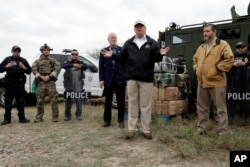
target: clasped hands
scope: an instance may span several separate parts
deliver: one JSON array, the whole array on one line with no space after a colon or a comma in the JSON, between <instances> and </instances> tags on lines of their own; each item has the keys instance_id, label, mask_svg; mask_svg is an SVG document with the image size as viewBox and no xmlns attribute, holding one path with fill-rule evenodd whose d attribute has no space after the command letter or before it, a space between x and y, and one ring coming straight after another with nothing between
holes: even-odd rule
<instances>
[{"instance_id":1,"label":"clasped hands","mask_svg":"<svg viewBox=\"0 0 250 167\"><path fill-rule=\"evenodd\" d=\"M233 65L236 67L245 66L247 64L245 62L241 61L235 61Z\"/></svg>"},{"instance_id":2,"label":"clasped hands","mask_svg":"<svg viewBox=\"0 0 250 167\"><path fill-rule=\"evenodd\" d=\"M11 63L9 63L4 67L9 68L15 66L16 64L9 62ZM25 65L21 62L19 62L19 66L20 68L25 70L26 69Z\"/></svg>"},{"instance_id":3,"label":"clasped hands","mask_svg":"<svg viewBox=\"0 0 250 167\"><path fill-rule=\"evenodd\" d=\"M73 67L75 71L79 70L82 66L81 64L75 64L77 63L73 64Z\"/></svg>"},{"instance_id":4,"label":"clasped hands","mask_svg":"<svg viewBox=\"0 0 250 167\"><path fill-rule=\"evenodd\" d=\"M49 75L45 75L47 76L41 75L39 75L39 77L42 81L46 82L51 80L51 78L55 77L51 74Z\"/></svg>"}]
</instances>

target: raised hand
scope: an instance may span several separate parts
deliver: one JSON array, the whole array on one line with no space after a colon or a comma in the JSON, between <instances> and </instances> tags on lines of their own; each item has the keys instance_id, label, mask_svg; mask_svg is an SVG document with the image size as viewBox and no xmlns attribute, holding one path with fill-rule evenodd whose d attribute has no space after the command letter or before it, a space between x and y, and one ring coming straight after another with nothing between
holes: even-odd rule
<instances>
[{"instance_id":1,"label":"raised hand","mask_svg":"<svg viewBox=\"0 0 250 167\"><path fill-rule=\"evenodd\" d=\"M101 54L102 53L104 57L111 57L112 55L113 54L111 49L107 50L101 50Z\"/></svg>"},{"instance_id":2,"label":"raised hand","mask_svg":"<svg viewBox=\"0 0 250 167\"><path fill-rule=\"evenodd\" d=\"M165 55L169 52L170 48L169 46L167 47L162 47L160 50L161 55Z\"/></svg>"}]
</instances>

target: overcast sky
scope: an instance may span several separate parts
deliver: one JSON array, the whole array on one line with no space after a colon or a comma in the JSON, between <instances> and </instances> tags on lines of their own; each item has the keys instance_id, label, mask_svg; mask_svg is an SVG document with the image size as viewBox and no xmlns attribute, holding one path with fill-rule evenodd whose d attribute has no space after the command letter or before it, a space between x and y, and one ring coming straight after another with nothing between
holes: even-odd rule
<instances>
[{"instance_id":1,"label":"overcast sky","mask_svg":"<svg viewBox=\"0 0 250 167\"><path fill-rule=\"evenodd\" d=\"M168 0L0 0L0 58L1 60L10 54L11 47L16 44L20 45L22 49L21 55L24 57L35 56L40 53L39 49L45 42L55 50L52 52L60 52L65 48L74 48L78 49L80 53L92 52L96 49L100 49L108 45L107 36L108 32L115 32L118 36L118 43L123 44L126 40L134 35L133 24L137 19L141 19L145 21L147 26L147 34L157 40L159 31L164 31L165 28L168 27L170 22L176 22L179 26L190 24L220 20L231 19L230 9L234 4L239 15L247 15L248 0L176 0L172 1Z\"/></svg>"}]
</instances>

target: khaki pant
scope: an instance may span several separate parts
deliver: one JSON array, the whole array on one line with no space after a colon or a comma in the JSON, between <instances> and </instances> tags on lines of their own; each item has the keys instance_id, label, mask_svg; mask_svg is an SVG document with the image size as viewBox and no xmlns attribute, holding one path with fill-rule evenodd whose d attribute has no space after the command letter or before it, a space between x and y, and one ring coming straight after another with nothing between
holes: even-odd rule
<instances>
[{"instance_id":1,"label":"khaki pant","mask_svg":"<svg viewBox=\"0 0 250 167\"><path fill-rule=\"evenodd\" d=\"M229 130L228 119L227 109L226 102L226 87L205 88L200 88L202 87L198 86L197 95L197 104L198 122L197 127L200 132L206 131L207 127L207 123L209 119L209 116L210 108L213 100L214 109L215 108L217 109L216 114L217 112L218 126L218 130L219 132L223 131L227 131Z\"/></svg>"},{"instance_id":2,"label":"khaki pant","mask_svg":"<svg viewBox=\"0 0 250 167\"><path fill-rule=\"evenodd\" d=\"M136 131L138 130L136 126L140 111L141 128L140 130L144 133L150 132L150 129L151 115L152 99L153 83L143 82L134 80L130 80L127 82L128 98L128 130L131 131Z\"/></svg>"}]
</instances>

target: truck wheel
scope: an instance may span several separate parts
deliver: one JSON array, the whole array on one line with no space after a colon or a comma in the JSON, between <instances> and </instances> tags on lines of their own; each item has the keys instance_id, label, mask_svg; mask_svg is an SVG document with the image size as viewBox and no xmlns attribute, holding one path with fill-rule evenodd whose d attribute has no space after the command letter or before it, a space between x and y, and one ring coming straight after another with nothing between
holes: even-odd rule
<instances>
[{"instance_id":1,"label":"truck wheel","mask_svg":"<svg viewBox=\"0 0 250 167\"><path fill-rule=\"evenodd\" d=\"M0 92L0 106L4 107L5 106L5 102L4 97L5 99L4 95L5 93L5 89L1 89ZM13 107L16 107L16 101L14 98L13 103Z\"/></svg>"}]
</instances>

